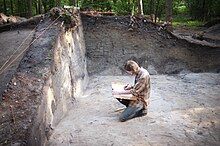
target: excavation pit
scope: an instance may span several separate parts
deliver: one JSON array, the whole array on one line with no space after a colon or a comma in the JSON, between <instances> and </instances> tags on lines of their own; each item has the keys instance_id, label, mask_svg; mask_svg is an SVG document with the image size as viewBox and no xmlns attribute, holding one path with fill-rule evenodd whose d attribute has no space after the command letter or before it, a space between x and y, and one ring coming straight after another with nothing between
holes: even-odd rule
<instances>
[{"instance_id":1,"label":"excavation pit","mask_svg":"<svg viewBox=\"0 0 220 146\"><path fill-rule=\"evenodd\" d=\"M219 145L220 137L219 113L220 83L219 79L220 61L220 48L194 44L177 38L164 30L159 31L158 26L140 19L133 29L129 28L130 17L126 17L104 16L106 17L82 15L77 15L77 26L72 31L67 31L61 27L61 22L55 22L50 29L31 46L24 56L7 88L7 92L3 94L4 99L1 106L1 137L1 144L8 145L14 144L29 145L132 145L177 145ZM132 83L134 79L123 72L123 65L127 59L133 59L151 72L152 84L151 102L148 116L136 118L123 123L117 121L120 113L115 111L123 107L111 94L111 81L119 81L125 83ZM46 17L36 30L35 37L39 35L53 21Z\"/></svg>"}]
</instances>

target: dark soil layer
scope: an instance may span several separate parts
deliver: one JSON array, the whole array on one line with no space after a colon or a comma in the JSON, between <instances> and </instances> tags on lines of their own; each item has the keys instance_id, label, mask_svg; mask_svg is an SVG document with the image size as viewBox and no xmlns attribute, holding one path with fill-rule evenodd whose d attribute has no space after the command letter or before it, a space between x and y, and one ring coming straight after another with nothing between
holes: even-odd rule
<instances>
[{"instance_id":1,"label":"dark soil layer","mask_svg":"<svg viewBox=\"0 0 220 146\"><path fill-rule=\"evenodd\" d=\"M122 70L124 62L128 59L133 59L140 63L140 65L148 69L151 74L174 74L182 72L220 72L220 48L216 47L211 47L190 43L172 36L164 30L159 31L159 27L143 19L139 19L133 28L129 27L130 17L124 17L106 16L108 17L89 16L82 13L85 41L87 50L88 66L88 71L90 75L99 73L111 75L118 75L123 74ZM114 72L108 72L109 68L116 68Z\"/></svg>"},{"instance_id":2,"label":"dark soil layer","mask_svg":"<svg viewBox=\"0 0 220 146\"><path fill-rule=\"evenodd\" d=\"M40 135L45 132L45 127L37 127L39 129L43 129L42 131L35 131L34 139L32 139L33 135L32 134L34 128L36 130L36 125L43 125L45 121L45 116L42 121L37 121L44 115L43 111L38 111L41 104L44 110L46 107L45 99L42 99L43 95L43 88L45 84L46 80L51 73L49 71L51 67L51 59L53 43L58 34L58 30L57 26L54 26L50 29L35 42L35 44L31 45L21 62L18 61L19 66L8 85L6 90L3 95L3 100L0 107L1 115L0 124L0 145L27 145L31 141L40 143L44 141ZM45 19L42 24L38 26L35 34L35 38L40 35L46 26L51 23L51 19ZM40 116L38 112L42 114ZM44 101L44 103L41 102Z\"/></svg>"},{"instance_id":3,"label":"dark soil layer","mask_svg":"<svg viewBox=\"0 0 220 146\"><path fill-rule=\"evenodd\" d=\"M2 68L0 76L0 100L2 100L2 94L6 88L7 83L11 80L12 75L16 72L16 68L17 68L23 56L23 54L19 57L13 62L12 62L10 66L9 63L17 57L17 55L21 53L30 43L32 41L35 30L27 29L16 29L18 30L13 30L5 32L1 32L0 35L0 67ZM6 68L4 67L8 66L8 68ZM5 63L8 62L7 64Z\"/></svg>"},{"instance_id":4,"label":"dark soil layer","mask_svg":"<svg viewBox=\"0 0 220 146\"><path fill-rule=\"evenodd\" d=\"M48 139L53 128L65 115L74 102L76 98L81 95L85 86L87 79L85 51L85 47L80 18L78 11L71 16L74 16L75 25L69 29L64 25L62 25L62 19L55 19L51 17L45 17L37 27L34 36L34 43L31 44L21 61L17 61L15 69L16 70L3 95L2 94L3 99L0 103L0 145L25 145L38 146L45 145L45 143Z\"/></svg>"}]
</instances>

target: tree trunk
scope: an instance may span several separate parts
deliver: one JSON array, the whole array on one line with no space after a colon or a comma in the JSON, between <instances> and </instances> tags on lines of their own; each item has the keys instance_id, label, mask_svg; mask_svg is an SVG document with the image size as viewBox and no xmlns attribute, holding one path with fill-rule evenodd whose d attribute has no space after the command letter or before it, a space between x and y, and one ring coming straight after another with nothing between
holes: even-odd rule
<instances>
[{"instance_id":1,"label":"tree trunk","mask_svg":"<svg viewBox=\"0 0 220 146\"><path fill-rule=\"evenodd\" d=\"M166 21L167 25L166 23L167 26L167 30L172 31L173 31L172 24L172 0L166 0Z\"/></svg>"},{"instance_id":2,"label":"tree trunk","mask_svg":"<svg viewBox=\"0 0 220 146\"><path fill-rule=\"evenodd\" d=\"M141 0L137 0L138 4L137 2L138 8L138 14L137 12L138 16L143 16L144 15L143 12L143 1Z\"/></svg>"},{"instance_id":3,"label":"tree trunk","mask_svg":"<svg viewBox=\"0 0 220 146\"><path fill-rule=\"evenodd\" d=\"M154 4L154 0L150 0L149 5L150 16L152 23L154 21L155 9Z\"/></svg>"},{"instance_id":4,"label":"tree trunk","mask_svg":"<svg viewBox=\"0 0 220 146\"><path fill-rule=\"evenodd\" d=\"M16 15L20 16L20 2L21 1L17 0L17 6L15 3L16 7Z\"/></svg>"},{"instance_id":5,"label":"tree trunk","mask_svg":"<svg viewBox=\"0 0 220 146\"><path fill-rule=\"evenodd\" d=\"M128 0L128 5L130 5L131 4L131 0ZM116 0L115 0L114 4L115 3L118 1Z\"/></svg>"},{"instance_id":6,"label":"tree trunk","mask_svg":"<svg viewBox=\"0 0 220 146\"><path fill-rule=\"evenodd\" d=\"M76 0L72 0L73 4L73 6L76 6Z\"/></svg>"},{"instance_id":7,"label":"tree trunk","mask_svg":"<svg viewBox=\"0 0 220 146\"><path fill-rule=\"evenodd\" d=\"M38 0L38 13L41 14L42 12L42 5L41 0Z\"/></svg>"},{"instance_id":8,"label":"tree trunk","mask_svg":"<svg viewBox=\"0 0 220 146\"><path fill-rule=\"evenodd\" d=\"M132 0L132 4L131 15L133 16L135 14L135 10L136 2L135 4L136 0Z\"/></svg>"},{"instance_id":9,"label":"tree trunk","mask_svg":"<svg viewBox=\"0 0 220 146\"><path fill-rule=\"evenodd\" d=\"M69 3L70 5L75 6L76 6L77 2L76 0L70 0Z\"/></svg>"},{"instance_id":10,"label":"tree trunk","mask_svg":"<svg viewBox=\"0 0 220 146\"><path fill-rule=\"evenodd\" d=\"M13 15L14 15L13 10L13 4L12 0L10 0L11 13Z\"/></svg>"},{"instance_id":11,"label":"tree trunk","mask_svg":"<svg viewBox=\"0 0 220 146\"><path fill-rule=\"evenodd\" d=\"M44 9L44 13L47 13L49 9L49 6L47 1L43 0L41 1ZM56 2L57 2L57 1L56 0ZM57 5L56 4L56 6L57 6Z\"/></svg>"},{"instance_id":12,"label":"tree trunk","mask_svg":"<svg viewBox=\"0 0 220 146\"><path fill-rule=\"evenodd\" d=\"M60 6L61 4L61 0L56 0L56 6Z\"/></svg>"},{"instance_id":13,"label":"tree trunk","mask_svg":"<svg viewBox=\"0 0 220 146\"><path fill-rule=\"evenodd\" d=\"M21 3L21 16L24 17L28 17L29 15L29 1L27 0L23 3Z\"/></svg>"},{"instance_id":14,"label":"tree trunk","mask_svg":"<svg viewBox=\"0 0 220 146\"><path fill-rule=\"evenodd\" d=\"M34 4L35 8L35 13L36 15L39 14L38 11L38 7L37 2L38 4L37 0Z\"/></svg>"},{"instance_id":15,"label":"tree trunk","mask_svg":"<svg viewBox=\"0 0 220 146\"><path fill-rule=\"evenodd\" d=\"M156 4L155 13L154 18L155 16L154 20L155 24L157 22L158 12L160 0L157 0L155 6Z\"/></svg>"},{"instance_id":16,"label":"tree trunk","mask_svg":"<svg viewBox=\"0 0 220 146\"><path fill-rule=\"evenodd\" d=\"M172 0L166 0L166 22L171 25L172 25Z\"/></svg>"},{"instance_id":17,"label":"tree trunk","mask_svg":"<svg viewBox=\"0 0 220 146\"><path fill-rule=\"evenodd\" d=\"M205 2L205 0L203 0L202 7L202 11L201 9L202 14L202 18L204 22L205 21L206 15Z\"/></svg>"},{"instance_id":18,"label":"tree trunk","mask_svg":"<svg viewBox=\"0 0 220 146\"><path fill-rule=\"evenodd\" d=\"M28 0L28 17L32 17L32 0Z\"/></svg>"},{"instance_id":19,"label":"tree trunk","mask_svg":"<svg viewBox=\"0 0 220 146\"><path fill-rule=\"evenodd\" d=\"M6 16L7 12L6 1L4 0L3 2L4 8L4 12Z\"/></svg>"}]
</instances>

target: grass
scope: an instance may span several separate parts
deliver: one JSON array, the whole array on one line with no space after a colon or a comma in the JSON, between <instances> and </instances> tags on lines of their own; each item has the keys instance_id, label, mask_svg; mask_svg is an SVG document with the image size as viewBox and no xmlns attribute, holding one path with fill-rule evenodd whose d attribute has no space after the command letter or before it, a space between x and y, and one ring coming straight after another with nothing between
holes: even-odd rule
<instances>
[{"instance_id":1,"label":"grass","mask_svg":"<svg viewBox=\"0 0 220 146\"><path fill-rule=\"evenodd\" d=\"M201 26L205 23L204 22L197 20L193 20L185 16L174 16L173 21L172 23L174 27L181 27L196 28Z\"/></svg>"},{"instance_id":2,"label":"grass","mask_svg":"<svg viewBox=\"0 0 220 146\"><path fill-rule=\"evenodd\" d=\"M176 3L174 9L173 21L172 23L174 27L175 28L179 27L183 27L192 28L192 29L197 28L203 25L205 23L203 22L198 20L194 20L187 15L189 13L185 3L181 2L180 3Z\"/></svg>"}]
</instances>

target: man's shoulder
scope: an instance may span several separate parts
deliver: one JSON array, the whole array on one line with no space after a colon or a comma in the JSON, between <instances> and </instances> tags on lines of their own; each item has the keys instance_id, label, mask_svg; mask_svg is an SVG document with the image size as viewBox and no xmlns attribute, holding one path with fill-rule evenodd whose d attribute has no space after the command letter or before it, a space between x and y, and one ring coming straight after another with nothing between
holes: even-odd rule
<instances>
[{"instance_id":1,"label":"man's shoulder","mask_svg":"<svg viewBox=\"0 0 220 146\"><path fill-rule=\"evenodd\" d=\"M141 77L149 77L150 75L148 71L146 69L142 68L141 69Z\"/></svg>"}]
</instances>

